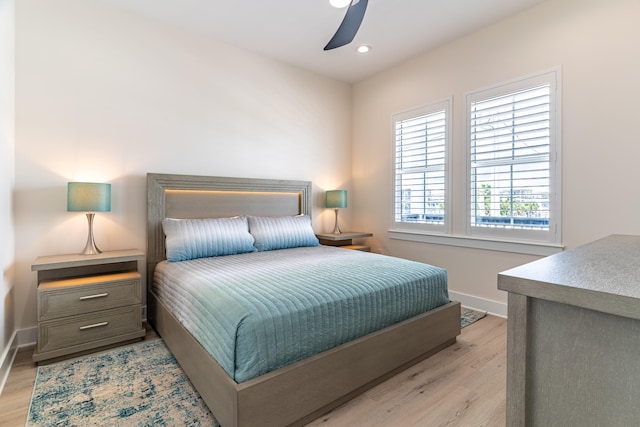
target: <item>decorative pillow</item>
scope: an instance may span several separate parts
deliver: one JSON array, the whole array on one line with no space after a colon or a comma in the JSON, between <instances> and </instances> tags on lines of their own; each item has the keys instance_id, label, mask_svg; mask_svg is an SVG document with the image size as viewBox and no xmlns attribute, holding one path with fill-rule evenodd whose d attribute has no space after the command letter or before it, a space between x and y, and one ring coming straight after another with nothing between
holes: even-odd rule
<instances>
[{"instance_id":1,"label":"decorative pillow","mask_svg":"<svg viewBox=\"0 0 640 427\"><path fill-rule=\"evenodd\" d=\"M262 217L248 216L249 224L249 229L255 240L254 246L259 251L265 251L307 246L318 246L319 242L315 235L311 226L311 218L307 215L300 215L296 216Z\"/></svg>"},{"instance_id":2,"label":"decorative pillow","mask_svg":"<svg viewBox=\"0 0 640 427\"><path fill-rule=\"evenodd\" d=\"M248 230L248 218L244 217L197 219L180 219L166 218L161 222L166 238L166 255L168 262L181 261L199 258L243 253L256 251L253 245L254 239Z\"/></svg>"}]
</instances>

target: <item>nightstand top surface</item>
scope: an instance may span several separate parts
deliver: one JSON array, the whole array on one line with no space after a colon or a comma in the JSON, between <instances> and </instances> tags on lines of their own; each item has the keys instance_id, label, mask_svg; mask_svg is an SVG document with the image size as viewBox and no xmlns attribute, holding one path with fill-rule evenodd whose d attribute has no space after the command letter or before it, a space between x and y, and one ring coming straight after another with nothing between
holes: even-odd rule
<instances>
[{"instance_id":1,"label":"nightstand top surface","mask_svg":"<svg viewBox=\"0 0 640 427\"><path fill-rule=\"evenodd\" d=\"M107 251L94 255L72 254L45 256L41 256L36 258L31 267L32 271L50 270L75 267L115 263L140 260L144 257L144 252L137 249L130 249L126 250Z\"/></svg>"},{"instance_id":2,"label":"nightstand top surface","mask_svg":"<svg viewBox=\"0 0 640 427\"><path fill-rule=\"evenodd\" d=\"M326 240L336 240L334 241L346 240L369 237L373 236L373 233L364 232L346 231L339 234L329 233L320 233L316 234L316 237Z\"/></svg>"}]
</instances>

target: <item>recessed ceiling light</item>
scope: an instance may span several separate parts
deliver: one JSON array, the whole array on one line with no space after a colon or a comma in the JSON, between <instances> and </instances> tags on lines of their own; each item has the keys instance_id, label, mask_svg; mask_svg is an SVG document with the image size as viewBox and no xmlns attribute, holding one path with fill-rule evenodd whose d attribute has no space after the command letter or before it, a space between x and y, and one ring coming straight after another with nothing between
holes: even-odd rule
<instances>
[{"instance_id":1,"label":"recessed ceiling light","mask_svg":"<svg viewBox=\"0 0 640 427\"><path fill-rule=\"evenodd\" d=\"M343 8L347 6L351 3L351 0L329 0L329 3L334 7L339 8Z\"/></svg>"},{"instance_id":2,"label":"recessed ceiling light","mask_svg":"<svg viewBox=\"0 0 640 427\"><path fill-rule=\"evenodd\" d=\"M367 45L362 45L358 46L357 49L356 49L358 53L368 53L371 49L371 47Z\"/></svg>"}]
</instances>

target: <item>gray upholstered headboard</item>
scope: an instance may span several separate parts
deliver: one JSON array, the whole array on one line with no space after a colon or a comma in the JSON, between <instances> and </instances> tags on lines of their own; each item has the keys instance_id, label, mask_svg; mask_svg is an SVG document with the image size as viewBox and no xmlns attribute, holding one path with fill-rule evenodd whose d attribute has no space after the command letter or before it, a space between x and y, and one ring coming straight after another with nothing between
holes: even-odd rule
<instances>
[{"instance_id":1,"label":"gray upholstered headboard","mask_svg":"<svg viewBox=\"0 0 640 427\"><path fill-rule=\"evenodd\" d=\"M165 239L161 223L164 218L204 218L227 217L238 215L250 215L269 216L306 214L311 215L311 182L303 181L221 177L164 174L148 173L147 178L147 283L150 288L156 263L165 259Z\"/></svg>"}]
</instances>

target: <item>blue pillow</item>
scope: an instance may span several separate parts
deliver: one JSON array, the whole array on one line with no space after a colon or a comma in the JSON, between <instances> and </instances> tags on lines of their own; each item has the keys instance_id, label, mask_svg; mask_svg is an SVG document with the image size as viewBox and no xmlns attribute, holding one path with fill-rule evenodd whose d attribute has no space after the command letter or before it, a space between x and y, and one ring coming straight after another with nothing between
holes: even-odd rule
<instances>
[{"instance_id":1,"label":"blue pillow","mask_svg":"<svg viewBox=\"0 0 640 427\"><path fill-rule=\"evenodd\" d=\"M243 253L256 251L253 245L254 239L248 230L248 218L244 217L197 219L180 219L166 218L161 222L166 238L166 255L168 262L181 261L199 258Z\"/></svg>"},{"instance_id":2,"label":"blue pillow","mask_svg":"<svg viewBox=\"0 0 640 427\"><path fill-rule=\"evenodd\" d=\"M298 247L311 246L318 246L319 242L315 235L311 225L311 218L307 215L300 215L296 216L264 217L248 216L250 232L255 240L254 246L259 251L265 251Z\"/></svg>"}]
</instances>

